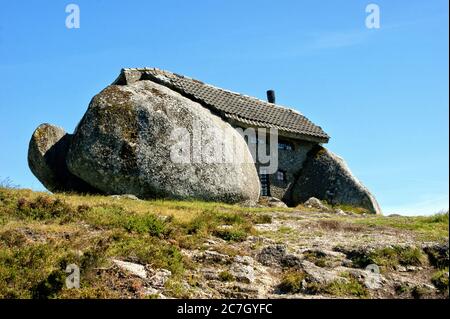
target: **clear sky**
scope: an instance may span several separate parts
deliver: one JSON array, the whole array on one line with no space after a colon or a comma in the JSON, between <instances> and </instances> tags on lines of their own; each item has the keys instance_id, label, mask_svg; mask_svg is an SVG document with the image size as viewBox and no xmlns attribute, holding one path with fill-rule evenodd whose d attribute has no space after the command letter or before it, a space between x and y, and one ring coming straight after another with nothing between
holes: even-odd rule
<instances>
[{"instance_id":1,"label":"clear sky","mask_svg":"<svg viewBox=\"0 0 450 319\"><path fill-rule=\"evenodd\" d=\"M385 213L430 214L449 207L449 147L448 0L402 0L376 1L342 0L301 1L183 0L175 1L52 0L12 1L0 0L0 179L8 177L20 186L37 190L44 189L28 168L27 161L28 142L34 129L43 122L59 125L71 133L83 115L91 98L116 78L122 67L157 67L193 77L221 87L264 99L266 89L276 89L277 103L295 108L319 125L331 136L328 148L344 158L354 173L376 196ZM380 5L380 29L366 29L366 6L372 2ZM66 29L66 6L71 2L80 7L80 29Z\"/></svg>"}]
</instances>

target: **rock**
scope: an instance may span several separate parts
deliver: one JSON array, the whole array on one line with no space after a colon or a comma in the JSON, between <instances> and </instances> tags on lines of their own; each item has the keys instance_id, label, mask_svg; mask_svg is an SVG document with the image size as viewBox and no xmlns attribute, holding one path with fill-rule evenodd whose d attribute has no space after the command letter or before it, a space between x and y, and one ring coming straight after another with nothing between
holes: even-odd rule
<instances>
[{"instance_id":1,"label":"rock","mask_svg":"<svg viewBox=\"0 0 450 319\"><path fill-rule=\"evenodd\" d=\"M236 263L236 262L232 264L230 268L230 272L237 281L247 283L253 283L255 279L255 274L254 269L252 266L243 264L241 263Z\"/></svg>"},{"instance_id":2,"label":"rock","mask_svg":"<svg viewBox=\"0 0 450 319\"><path fill-rule=\"evenodd\" d=\"M167 299L167 297L159 291L159 290L152 287L147 287L149 288L145 288L144 293L145 296L150 296L154 298L161 299Z\"/></svg>"},{"instance_id":3,"label":"rock","mask_svg":"<svg viewBox=\"0 0 450 319\"><path fill-rule=\"evenodd\" d=\"M277 198L273 197L269 197L268 200L268 205L269 207L286 208L288 207L284 202Z\"/></svg>"},{"instance_id":4,"label":"rock","mask_svg":"<svg viewBox=\"0 0 450 319\"><path fill-rule=\"evenodd\" d=\"M381 214L381 210L374 196L353 175L342 158L339 157L321 146L317 146L308 153L308 156L293 187L292 194L292 204L296 205L304 202L310 198L315 197L324 200L333 205L342 204L365 208L371 213L376 214Z\"/></svg>"},{"instance_id":5,"label":"rock","mask_svg":"<svg viewBox=\"0 0 450 319\"><path fill-rule=\"evenodd\" d=\"M262 264L266 266L275 266L280 265L283 259L286 255L286 247L283 245L270 245L272 246L267 246L265 247L259 252L257 256L257 260Z\"/></svg>"},{"instance_id":6,"label":"rock","mask_svg":"<svg viewBox=\"0 0 450 319\"><path fill-rule=\"evenodd\" d=\"M238 263L246 265L253 265L254 263L254 259L252 257L248 256L243 256L237 255L236 257L235 255L234 262L237 263Z\"/></svg>"},{"instance_id":7,"label":"rock","mask_svg":"<svg viewBox=\"0 0 450 319\"><path fill-rule=\"evenodd\" d=\"M347 212L346 214L342 209L337 209L333 212L337 215L343 216L347 216Z\"/></svg>"},{"instance_id":8,"label":"rock","mask_svg":"<svg viewBox=\"0 0 450 319\"><path fill-rule=\"evenodd\" d=\"M398 272L407 272L407 268L406 267L401 265L398 265L395 267Z\"/></svg>"},{"instance_id":9,"label":"rock","mask_svg":"<svg viewBox=\"0 0 450 319\"><path fill-rule=\"evenodd\" d=\"M425 245L422 247L424 251L428 256L430 262L434 267L441 268L448 268L449 266L449 242L447 241L443 243L438 243L429 244Z\"/></svg>"},{"instance_id":10,"label":"rock","mask_svg":"<svg viewBox=\"0 0 450 319\"><path fill-rule=\"evenodd\" d=\"M304 272L308 275L308 281L312 282L316 282L323 285L329 284L338 280L346 281L346 279L340 276L334 271L329 270L316 266L314 263L304 260L302 262L302 268Z\"/></svg>"},{"instance_id":11,"label":"rock","mask_svg":"<svg viewBox=\"0 0 450 319\"><path fill-rule=\"evenodd\" d=\"M220 280L219 274L217 270L213 268L202 268L201 270L201 274L202 272L204 278L208 280Z\"/></svg>"},{"instance_id":12,"label":"rock","mask_svg":"<svg viewBox=\"0 0 450 319\"><path fill-rule=\"evenodd\" d=\"M297 268L301 267L301 260L298 256L291 254L287 254L286 250L286 246L278 244L279 245L272 245L264 247L257 255L257 259L262 265L267 266L279 266L289 268Z\"/></svg>"},{"instance_id":13,"label":"rock","mask_svg":"<svg viewBox=\"0 0 450 319\"><path fill-rule=\"evenodd\" d=\"M47 189L53 192L59 192L72 191L84 193L87 192L98 192L97 190L69 172L66 163L66 157L70 143L72 139L72 135L66 133L62 128L48 124L41 124L34 132L30 141L28 151L28 164L32 172Z\"/></svg>"},{"instance_id":14,"label":"rock","mask_svg":"<svg viewBox=\"0 0 450 319\"><path fill-rule=\"evenodd\" d=\"M307 201L304 202L305 207L317 209L322 212L327 212L331 210L326 206L318 199L314 197L310 197Z\"/></svg>"},{"instance_id":15,"label":"rock","mask_svg":"<svg viewBox=\"0 0 450 319\"><path fill-rule=\"evenodd\" d=\"M138 264L119 260L113 259L112 262L120 268L130 273L143 279L147 279L147 273L145 267L145 266Z\"/></svg>"},{"instance_id":16,"label":"rock","mask_svg":"<svg viewBox=\"0 0 450 319\"><path fill-rule=\"evenodd\" d=\"M206 250L198 255L196 257L197 260L202 260L206 262L213 263L217 263L221 264L228 263L229 261L229 256L224 254L219 253L215 251Z\"/></svg>"},{"instance_id":17,"label":"rock","mask_svg":"<svg viewBox=\"0 0 450 319\"><path fill-rule=\"evenodd\" d=\"M197 199L232 203L243 202L256 203L259 197L260 183L252 157L243 137L229 124L199 104L166 87L153 82L144 80L127 85L112 85L103 90L93 98L86 113L77 127L67 157L67 162L70 172L99 189L108 194L133 194L140 198L154 198ZM181 146L180 139L186 143Z\"/></svg>"},{"instance_id":18,"label":"rock","mask_svg":"<svg viewBox=\"0 0 450 319\"><path fill-rule=\"evenodd\" d=\"M149 283L152 287L163 288L165 284L172 274L171 271L164 269L159 269L157 270L152 272L149 277L148 281Z\"/></svg>"},{"instance_id":19,"label":"rock","mask_svg":"<svg viewBox=\"0 0 450 319\"><path fill-rule=\"evenodd\" d=\"M300 258L300 257L297 256L292 254L287 254L282 258L281 262L281 266L288 268L301 268L302 266L302 262Z\"/></svg>"},{"instance_id":20,"label":"rock","mask_svg":"<svg viewBox=\"0 0 450 319\"><path fill-rule=\"evenodd\" d=\"M122 199L139 200L139 198L134 195L130 194L124 194L120 195L111 195L110 197L114 199L120 200Z\"/></svg>"}]
</instances>

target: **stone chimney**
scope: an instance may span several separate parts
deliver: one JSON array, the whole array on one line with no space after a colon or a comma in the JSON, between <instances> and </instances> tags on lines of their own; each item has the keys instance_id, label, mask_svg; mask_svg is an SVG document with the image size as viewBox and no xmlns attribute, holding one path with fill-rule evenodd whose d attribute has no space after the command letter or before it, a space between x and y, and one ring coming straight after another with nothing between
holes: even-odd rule
<instances>
[{"instance_id":1,"label":"stone chimney","mask_svg":"<svg viewBox=\"0 0 450 319\"><path fill-rule=\"evenodd\" d=\"M275 104L275 91L273 90L268 90L267 93L267 99L269 103Z\"/></svg>"}]
</instances>

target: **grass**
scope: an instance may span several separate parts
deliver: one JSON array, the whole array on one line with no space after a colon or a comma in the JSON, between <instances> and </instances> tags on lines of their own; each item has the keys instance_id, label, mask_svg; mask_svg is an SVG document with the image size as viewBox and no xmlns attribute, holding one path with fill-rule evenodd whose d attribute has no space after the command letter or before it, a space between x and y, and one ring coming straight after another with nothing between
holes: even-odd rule
<instances>
[{"instance_id":1,"label":"grass","mask_svg":"<svg viewBox=\"0 0 450 319\"><path fill-rule=\"evenodd\" d=\"M392 217L376 216L367 216L364 218L352 219L351 222L356 225L362 225L374 228L388 228L411 231L420 239L431 241L441 240L444 238L448 239L449 233L449 213L447 212L440 213L430 216L417 216L413 217L401 216Z\"/></svg>"},{"instance_id":2,"label":"grass","mask_svg":"<svg viewBox=\"0 0 450 319\"><path fill-rule=\"evenodd\" d=\"M422 266L426 261L426 256L422 250L416 247L393 246L367 251L355 251L347 253L347 255L352 261L354 267L360 268L364 268L370 264L375 264L379 266L391 269L398 265L407 266Z\"/></svg>"},{"instance_id":3,"label":"grass","mask_svg":"<svg viewBox=\"0 0 450 319\"><path fill-rule=\"evenodd\" d=\"M225 270L223 271L221 271L218 276L219 276L219 279L224 282L230 282L235 280L234 276L229 272Z\"/></svg>"},{"instance_id":4,"label":"grass","mask_svg":"<svg viewBox=\"0 0 450 319\"><path fill-rule=\"evenodd\" d=\"M250 234L254 233L253 225L257 223L270 223L272 219L265 209L256 209L218 203L191 201L138 201L127 199L117 200L104 196L65 194L52 195L47 193L20 189L0 188L0 298L40 298L117 297L117 289L124 289L113 273L98 273L98 269L107 269L111 267L110 259L115 258L132 261L152 267L169 269L173 274L167 290L174 296L186 296L187 292L177 283L182 281L186 269L195 267L195 263L183 256L180 250L184 248L200 249L207 238L214 236L230 242L243 240ZM71 262L81 267L82 288L68 291L62 283L65 266ZM104 280L111 286L98 284L99 276L111 276Z\"/></svg>"},{"instance_id":5,"label":"grass","mask_svg":"<svg viewBox=\"0 0 450 319\"><path fill-rule=\"evenodd\" d=\"M307 277L306 273L300 270L290 270L283 273L281 281L278 287L281 293L284 293L289 294L287 293L293 294L302 292L303 288L303 280Z\"/></svg>"},{"instance_id":6,"label":"grass","mask_svg":"<svg viewBox=\"0 0 450 319\"><path fill-rule=\"evenodd\" d=\"M306 251L308 252L304 252L303 255L306 260L311 262L315 264L316 266L321 267L329 267L330 265L330 261L324 253L320 251Z\"/></svg>"},{"instance_id":7,"label":"grass","mask_svg":"<svg viewBox=\"0 0 450 319\"><path fill-rule=\"evenodd\" d=\"M146 201L126 199L117 200L107 196L68 194L52 194L8 187L0 187L0 298L104 298L131 297L139 285L129 278L124 285L123 275L111 270L110 258L135 262L155 268L169 269L173 274L167 285L167 297L189 296L189 292L180 283L187 278L187 270L197 268L197 263L181 254L182 249L204 249L205 240L215 237L225 240L217 250L231 256L243 254L228 243L239 242L256 233L254 224L271 223L275 208L251 208L212 202L157 200ZM380 216L328 218L320 221L320 229L330 231L347 231L358 232L371 228L388 228L408 230L414 235L442 240L448 238L448 212L428 217L384 217ZM424 256L413 249L407 250L394 248L375 252L368 256L354 255L354 262L361 266L368 262L391 267L396 264L417 265L422 264ZM82 282L79 289L66 289L62 283L65 266L71 263L80 265ZM305 273L284 273L280 287L287 292L299 292ZM348 290L352 296L358 295L358 287L351 281L347 287L339 287L337 283L323 291L341 294ZM279 229L285 235L299 236L292 228ZM442 269L449 266L441 258L437 262ZM296 209L276 209L276 211L292 212ZM321 264L320 256L309 256ZM436 277L436 284L440 285L442 277Z\"/></svg>"},{"instance_id":8,"label":"grass","mask_svg":"<svg viewBox=\"0 0 450 319\"><path fill-rule=\"evenodd\" d=\"M447 268L445 269L439 270L433 274L433 275L431 280L434 286L440 291L448 294L449 290L449 269Z\"/></svg>"},{"instance_id":9,"label":"grass","mask_svg":"<svg viewBox=\"0 0 450 319\"><path fill-rule=\"evenodd\" d=\"M370 296L368 290L360 283L355 278L351 277L346 280L337 280L330 283L319 288L319 292L338 297L348 297L367 298Z\"/></svg>"}]
</instances>

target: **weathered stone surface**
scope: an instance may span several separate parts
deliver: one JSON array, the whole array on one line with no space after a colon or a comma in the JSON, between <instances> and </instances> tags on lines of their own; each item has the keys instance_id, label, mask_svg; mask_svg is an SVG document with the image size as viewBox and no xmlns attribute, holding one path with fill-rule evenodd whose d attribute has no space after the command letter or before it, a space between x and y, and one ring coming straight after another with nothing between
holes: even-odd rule
<instances>
[{"instance_id":1,"label":"weathered stone surface","mask_svg":"<svg viewBox=\"0 0 450 319\"><path fill-rule=\"evenodd\" d=\"M86 113L75 131L67 159L68 167L71 172L92 185L108 194L133 194L141 198L149 198L162 197L182 199L192 198L228 202L256 202L259 197L260 184L252 158L244 139L231 126L202 106L165 87L150 81L141 81L125 86L111 85L94 97ZM183 163L172 161L171 150L180 142L172 135L176 127L186 129L185 139L192 144L188 151L191 161ZM223 149L222 158L210 160L215 154L214 146ZM228 145L234 145L236 153L242 156L229 161L233 156L233 149ZM201 138L197 135L197 127L201 127ZM201 151L196 147L197 143L202 144Z\"/></svg>"},{"instance_id":2,"label":"weathered stone surface","mask_svg":"<svg viewBox=\"0 0 450 319\"><path fill-rule=\"evenodd\" d=\"M370 212L376 214L381 214L381 210L376 200L366 187L363 186L353 175L342 158L339 157L321 146L317 146L309 153L293 189L292 197L294 204L302 203L313 196L334 205L339 204L346 204L365 208Z\"/></svg>"},{"instance_id":3,"label":"weathered stone surface","mask_svg":"<svg viewBox=\"0 0 450 319\"><path fill-rule=\"evenodd\" d=\"M153 287L160 288L164 287L165 284L168 280L172 274L170 270L164 269L156 269L158 270L153 270L149 276L148 283Z\"/></svg>"},{"instance_id":4,"label":"weathered stone surface","mask_svg":"<svg viewBox=\"0 0 450 319\"><path fill-rule=\"evenodd\" d=\"M112 262L120 268L128 272L133 275L137 276L143 279L147 279L147 273L145 269L145 266L139 264L113 259Z\"/></svg>"},{"instance_id":5,"label":"weathered stone surface","mask_svg":"<svg viewBox=\"0 0 450 319\"><path fill-rule=\"evenodd\" d=\"M317 209L322 212L328 212L329 210L329 208L323 204L320 200L314 197L312 197L308 199L304 204L306 207L311 208Z\"/></svg>"},{"instance_id":6,"label":"weathered stone surface","mask_svg":"<svg viewBox=\"0 0 450 319\"><path fill-rule=\"evenodd\" d=\"M47 189L53 192L73 191L80 192L99 192L92 187L69 172L66 163L66 157L72 136L66 133L62 128L46 123L40 125L34 132L29 143L28 156L28 163L32 172Z\"/></svg>"},{"instance_id":7,"label":"weathered stone surface","mask_svg":"<svg viewBox=\"0 0 450 319\"><path fill-rule=\"evenodd\" d=\"M262 249L258 254L257 256L257 260L262 264L266 266L272 266L281 264L281 263L283 259L286 255L286 246L282 245L270 245L272 246L267 246Z\"/></svg>"},{"instance_id":8,"label":"weathered stone surface","mask_svg":"<svg viewBox=\"0 0 450 319\"><path fill-rule=\"evenodd\" d=\"M288 207L284 202L277 198L273 197L269 197L268 200L268 206L271 207L286 208Z\"/></svg>"}]
</instances>

